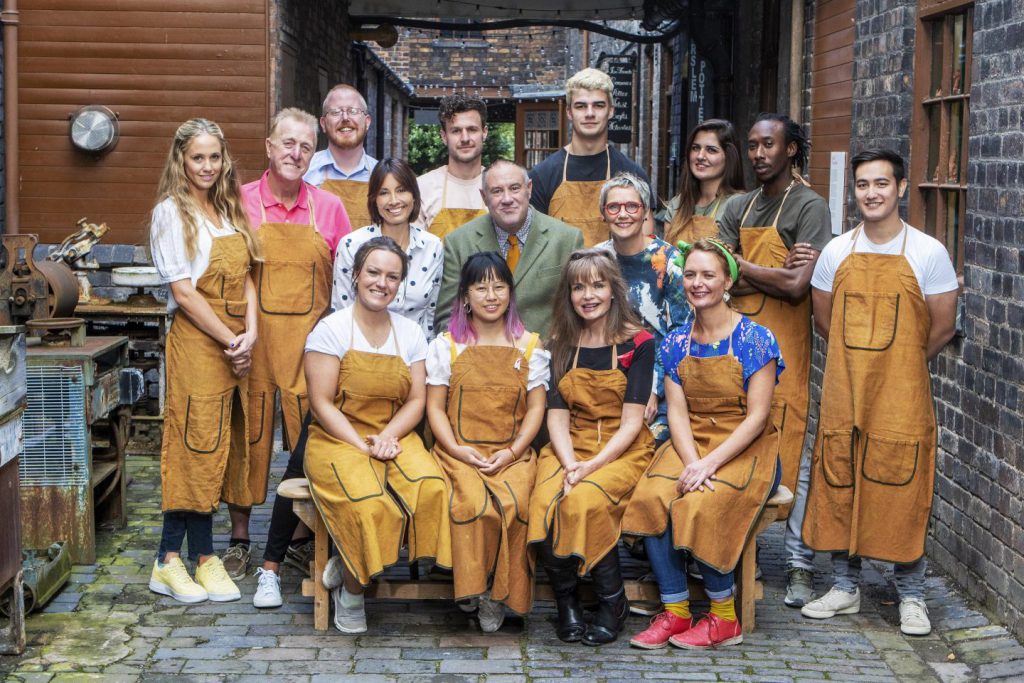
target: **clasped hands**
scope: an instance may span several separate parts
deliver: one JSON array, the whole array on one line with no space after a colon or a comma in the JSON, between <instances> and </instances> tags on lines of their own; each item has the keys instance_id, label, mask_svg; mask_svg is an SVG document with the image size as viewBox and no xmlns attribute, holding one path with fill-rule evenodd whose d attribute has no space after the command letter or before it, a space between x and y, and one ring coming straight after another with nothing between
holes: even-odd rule
<instances>
[{"instance_id":1,"label":"clasped hands","mask_svg":"<svg viewBox=\"0 0 1024 683\"><path fill-rule=\"evenodd\" d=\"M573 486L581 482L599 468L592 459L587 461L576 461L565 467L563 486L563 491L565 495L569 494Z\"/></svg>"},{"instance_id":2,"label":"clasped hands","mask_svg":"<svg viewBox=\"0 0 1024 683\"><path fill-rule=\"evenodd\" d=\"M481 473L489 475L494 475L506 466L514 462L516 457L510 448L504 448L495 452L490 460L485 459L477 450L469 446L461 446L454 455L470 465L477 468Z\"/></svg>"},{"instance_id":3,"label":"clasped hands","mask_svg":"<svg viewBox=\"0 0 1024 683\"><path fill-rule=\"evenodd\" d=\"M716 479L718 464L713 458L707 457L697 460L686 465L677 482L676 489L680 496L696 490L703 491L705 487L712 491L716 490L712 481Z\"/></svg>"},{"instance_id":4,"label":"clasped hands","mask_svg":"<svg viewBox=\"0 0 1024 683\"><path fill-rule=\"evenodd\" d=\"M257 334L255 329L236 336L229 343L228 348L224 350L224 354L230 361L233 374L240 378L245 376L251 368L252 362L252 350L256 342Z\"/></svg>"},{"instance_id":5,"label":"clasped hands","mask_svg":"<svg viewBox=\"0 0 1024 683\"><path fill-rule=\"evenodd\" d=\"M380 461L387 461L395 459L402 451L398 437L378 434L376 435L370 435L366 436L367 453L369 456Z\"/></svg>"}]
</instances>

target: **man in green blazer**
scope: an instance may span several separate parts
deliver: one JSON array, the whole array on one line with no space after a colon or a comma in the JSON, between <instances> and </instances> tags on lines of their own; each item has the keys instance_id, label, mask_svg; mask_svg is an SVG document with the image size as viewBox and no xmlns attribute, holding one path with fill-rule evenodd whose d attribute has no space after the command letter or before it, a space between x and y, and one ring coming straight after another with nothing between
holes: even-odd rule
<instances>
[{"instance_id":1,"label":"man in green blazer","mask_svg":"<svg viewBox=\"0 0 1024 683\"><path fill-rule=\"evenodd\" d=\"M562 268L573 251L583 248L583 236L579 229L532 209L529 202L532 188L526 169L508 160L497 160L483 172L481 192L489 213L472 220L445 236L443 277L435 317L435 330L445 330L457 292L462 266L472 254L487 251L497 251L507 260L514 273L516 304L527 330L540 333L546 340L551 322L552 299Z\"/></svg>"}]
</instances>

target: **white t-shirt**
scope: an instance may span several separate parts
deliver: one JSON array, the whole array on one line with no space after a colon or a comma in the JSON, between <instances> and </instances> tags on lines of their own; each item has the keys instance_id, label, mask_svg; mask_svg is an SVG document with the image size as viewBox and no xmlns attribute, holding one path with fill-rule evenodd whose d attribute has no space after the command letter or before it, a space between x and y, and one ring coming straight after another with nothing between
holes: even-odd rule
<instances>
[{"instance_id":1,"label":"white t-shirt","mask_svg":"<svg viewBox=\"0 0 1024 683\"><path fill-rule=\"evenodd\" d=\"M426 229L441 210L444 197L444 208L475 209L481 210L485 209L481 193L482 183L482 175L469 180L459 179L447 173L447 164L417 177L421 198L421 215L413 224ZM445 197L445 179L447 175L447 193Z\"/></svg>"},{"instance_id":2,"label":"white t-shirt","mask_svg":"<svg viewBox=\"0 0 1024 683\"><path fill-rule=\"evenodd\" d=\"M154 208L151 220L150 243L152 258L162 281L166 284L189 278L194 286L208 268L214 238L232 235L237 231L224 218L221 225L216 225L203 215L196 216L198 228L195 258L189 260L186 251L183 223L177 206L171 198L166 198ZM178 308L172 293L168 289L167 309L170 314Z\"/></svg>"},{"instance_id":3,"label":"white t-shirt","mask_svg":"<svg viewBox=\"0 0 1024 683\"><path fill-rule=\"evenodd\" d=\"M907 233L904 254L917 278L921 290L925 297L957 290L959 286L954 266L945 247L936 239L911 226L905 224ZM811 286L822 291L831 292L837 270L845 258L852 252L854 231L833 238L823 249L816 264L811 281ZM876 244L867 238L862 230L856 231L856 252L892 255L898 255L903 245L904 231L900 232L895 238L884 244Z\"/></svg>"},{"instance_id":4,"label":"white t-shirt","mask_svg":"<svg viewBox=\"0 0 1024 683\"><path fill-rule=\"evenodd\" d=\"M418 324L398 314L389 311L393 330L381 348L375 348L367 341L357 324L353 330L353 306L335 312L322 319L308 336L305 345L305 351L312 351L336 356L341 360L350 348L359 351L388 355L396 355L399 350L401 357L407 366L425 359L427 354L427 342L422 330Z\"/></svg>"},{"instance_id":5,"label":"white t-shirt","mask_svg":"<svg viewBox=\"0 0 1024 683\"><path fill-rule=\"evenodd\" d=\"M427 385L449 386L451 373L451 344L447 334L442 334L430 342L426 359ZM528 362L527 392L538 386L543 386L547 391L550 380L550 354L547 350L534 347ZM456 343L456 349L457 355L462 353L468 345Z\"/></svg>"}]
</instances>

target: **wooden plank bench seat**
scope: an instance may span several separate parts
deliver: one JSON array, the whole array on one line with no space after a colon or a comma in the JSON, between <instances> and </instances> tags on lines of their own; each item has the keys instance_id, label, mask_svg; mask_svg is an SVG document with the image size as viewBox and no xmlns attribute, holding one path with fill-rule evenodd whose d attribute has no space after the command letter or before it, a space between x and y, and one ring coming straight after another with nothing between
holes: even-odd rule
<instances>
[{"instance_id":1,"label":"wooden plank bench seat","mask_svg":"<svg viewBox=\"0 0 1024 683\"><path fill-rule=\"evenodd\" d=\"M322 577L327 562L330 538L323 519L312 500L306 478L283 480L277 490L278 495L292 499L294 513L315 533L314 556L310 569L310 577L302 581L302 595L314 597L314 627L318 630L327 630L329 623L329 591L323 586ZM764 596L762 581L755 579L757 538L778 516L779 508L793 502L793 494L784 486L780 486L778 491L768 502L754 527L754 531L743 550L737 570L736 583L737 588L736 603L744 633L752 633L755 627L755 603ZM368 598L400 600L453 600L452 584L447 581L425 580L393 580L385 578L376 581L365 590ZM625 580L626 595L630 601L660 602L657 584L652 581ZM535 598L541 600L553 600L553 594L548 584L538 582L535 589ZM697 600L704 598L703 585L699 582L690 581L691 598Z\"/></svg>"}]
</instances>

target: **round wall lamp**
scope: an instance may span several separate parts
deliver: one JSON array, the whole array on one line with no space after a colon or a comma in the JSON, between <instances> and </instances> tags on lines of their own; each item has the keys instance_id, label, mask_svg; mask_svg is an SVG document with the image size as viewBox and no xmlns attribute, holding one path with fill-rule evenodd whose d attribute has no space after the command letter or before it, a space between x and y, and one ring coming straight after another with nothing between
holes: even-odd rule
<instances>
[{"instance_id":1,"label":"round wall lamp","mask_svg":"<svg viewBox=\"0 0 1024 683\"><path fill-rule=\"evenodd\" d=\"M115 146L119 137L118 117L113 111L103 105L88 105L77 110L69 116L70 123L69 134L71 141L75 148L84 152L97 155L107 152Z\"/></svg>"}]
</instances>

